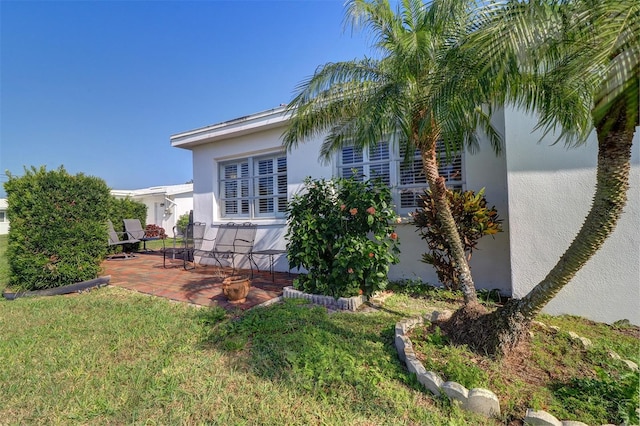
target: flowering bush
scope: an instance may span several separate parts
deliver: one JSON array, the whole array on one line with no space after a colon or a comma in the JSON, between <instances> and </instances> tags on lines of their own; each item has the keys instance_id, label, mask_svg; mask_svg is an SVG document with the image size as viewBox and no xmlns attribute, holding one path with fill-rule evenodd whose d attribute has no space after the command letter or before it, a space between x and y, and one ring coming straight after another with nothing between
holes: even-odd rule
<instances>
[{"instance_id":1,"label":"flowering bush","mask_svg":"<svg viewBox=\"0 0 640 426\"><path fill-rule=\"evenodd\" d=\"M348 179L317 180L305 179L305 192L294 196L288 207L287 254L290 266L294 268L305 268L309 273L299 276L294 282L294 286L302 291L338 297L349 297L360 294L369 295L386 287L389 265L398 262L399 242L393 227L397 217L391 206L391 196L388 186L379 180L358 181L353 177Z\"/></svg>"}]
</instances>

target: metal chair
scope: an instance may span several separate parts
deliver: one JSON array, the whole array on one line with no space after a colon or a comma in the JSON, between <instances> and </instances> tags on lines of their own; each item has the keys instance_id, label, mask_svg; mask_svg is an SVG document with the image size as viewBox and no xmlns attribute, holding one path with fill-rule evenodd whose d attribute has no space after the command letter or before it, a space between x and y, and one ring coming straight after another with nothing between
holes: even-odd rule
<instances>
[{"instance_id":1,"label":"metal chair","mask_svg":"<svg viewBox=\"0 0 640 426\"><path fill-rule=\"evenodd\" d=\"M163 242L163 267L167 268L169 263L178 259L182 261L183 268L186 270L195 268L194 253L197 245L201 244L204 234L207 225L203 223L189 223L186 228L179 230L176 225L173 229L174 236L172 240L171 246L167 247L164 239ZM192 267L188 267L189 263L191 263Z\"/></svg>"},{"instance_id":2,"label":"metal chair","mask_svg":"<svg viewBox=\"0 0 640 426\"><path fill-rule=\"evenodd\" d=\"M123 219L125 230L129 236L129 239L135 239L143 242L143 251L151 251L146 249L146 241L156 240L161 238L160 236L154 237L147 237L145 231L142 227L141 223L139 219Z\"/></svg>"},{"instance_id":3,"label":"metal chair","mask_svg":"<svg viewBox=\"0 0 640 426\"><path fill-rule=\"evenodd\" d=\"M121 239L121 235L124 236L128 236L127 232L119 232L115 231L113 224L110 219L107 221L108 229L108 247L118 246L119 245L123 246L122 252L120 253L113 254L107 257L107 260L111 260L119 258L124 259L130 259L136 256L131 253L126 253L124 250L124 244L133 244L139 242L139 240L132 238Z\"/></svg>"},{"instance_id":4,"label":"metal chair","mask_svg":"<svg viewBox=\"0 0 640 426\"><path fill-rule=\"evenodd\" d=\"M257 266L252 256L254 243L257 229L257 225L248 222L240 224L230 222L230 223L219 225L216 236L213 240L204 239L196 243L196 248L194 252L194 256L200 256L201 260L204 258L210 258L216 261L222 269L222 260L230 261L234 272L236 269L236 264L235 259L236 255L243 255L247 257L249 261L250 267L253 274L253 264ZM204 248L209 240L213 244L211 248Z\"/></svg>"}]
</instances>

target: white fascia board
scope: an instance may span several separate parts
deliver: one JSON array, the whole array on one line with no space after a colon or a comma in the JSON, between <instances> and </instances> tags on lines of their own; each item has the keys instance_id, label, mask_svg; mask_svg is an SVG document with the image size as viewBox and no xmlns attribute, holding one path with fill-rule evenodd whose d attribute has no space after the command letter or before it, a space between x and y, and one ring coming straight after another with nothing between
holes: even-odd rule
<instances>
[{"instance_id":1,"label":"white fascia board","mask_svg":"<svg viewBox=\"0 0 640 426\"><path fill-rule=\"evenodd\" d=\"M165 189L152 188L147 189L127 190L111 190L111 194L115 196L126 197L133 197L131 198L140 197L154 195L162 195L166 193Z\"/></svg>"},{"instance_id":2,"label":"white fascia board","mask_svg":"<svg viewBox=\"0 0 640 426\"><path fill-rule=\"evenodd\" d=\"M193 184L180 184L178 185L161 186L131 190L111 190L111 194L115 196L126 197L139 197L155 195L174 195L192 192L193 190Z\"/></svg>"},{"instance_id":3,"label":"white fascia board","mask_svg":"<svg viewBox=\"0 0 640 426\"><path fill-rule=\"evenodd\" d=\"M290 114L286 112L286 107L277 108L243 117L237 118L229 121L177 134L170 136L171 146L187 149L203 144L231 138L249 134L284 125L288 121Z\"/></svg>"}]
</instances>

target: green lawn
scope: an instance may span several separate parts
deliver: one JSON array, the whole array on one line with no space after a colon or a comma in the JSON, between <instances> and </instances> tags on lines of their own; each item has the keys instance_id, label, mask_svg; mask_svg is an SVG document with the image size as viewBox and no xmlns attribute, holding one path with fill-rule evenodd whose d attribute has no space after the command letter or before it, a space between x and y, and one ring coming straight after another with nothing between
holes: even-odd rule
<instances>
[{"instance_id":1,"label":"green lawn","mask_svg":"<svg viewBox=\"0 0 640 426\"><path fill-rule=\"evenodd\" d=\"M8 235L0 235L0 293L6 287L9 274L9 270L7 258L5 254L6 254L8 239Z\"/></svg>"},{"instance_id":2,"label":"green lawn","mask_svg":"<svg viewBox=\"0 0 640 426\"><path fill-rule=\"evenodd\" d=\"M426 392L399 362L393 344L394 325L400 318L419 314L429 306L453 307L457 296L448 292L400 291L386 301L383 309L370 312L327 314L325 310L295 301L252 310L236 318L219 309L199 309L109 286L78 295L0 300L0 424L129 424L324 425L504 425L508 413L499 422L476 417ZM602 347L612 347L628 358L637 360L637 339L627 342L607 340L609 327L573 318L566 319L544 318L548 323L573 328ZM6 281L6 236L0 236L0 283Z\"/></svg>"},{"instance_id":3,"label":"green lawn","mask_svg":"<svg viewBox=\"0 0 640 426\"><path fill-rule=\"evenodd\" d=\"M425 393L399 362L392 344L393 326L400 316L393 312L327 315L322 309L292 303L252 311L240 321L219 310L200 309L111 287L106 287L78 295L0 300L0 412L0 424L170 424L279 425L283 424L364 425L431 424L435 425L494 424L490 421L473 417ZM5 265L6 236L0 239L0 261ZM6 270L2 270L1 282L6 280Z\"/></svg>"},{"instance_id":4,"label":"green lawn","mask_svg":"<svg viewBox=\"0 0 640 426\"><path fill-rule=\"evenodd\" d=\"M397 316L389 313L328 315L321 309L293 304L281 305L249 314L241 327L237 320L217 327L222 312L194 308L113 288L106 288L79 295L0 302L0 332L4 336L0 343L0 418L4 424L131 424L333 424L337 425L406 424L493 424L450 409L447 402L429 397L405 371L397 359L392 344L392 332Z\"/></svg>"}]
</instances>

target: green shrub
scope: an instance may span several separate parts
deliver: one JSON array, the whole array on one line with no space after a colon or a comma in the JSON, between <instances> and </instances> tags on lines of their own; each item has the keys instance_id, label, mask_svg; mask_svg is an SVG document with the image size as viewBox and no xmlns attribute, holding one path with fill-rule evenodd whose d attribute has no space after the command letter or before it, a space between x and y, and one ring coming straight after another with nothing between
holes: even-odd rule
<instances>
[{"instance_id":1,"label":"green shrub","mask_svg":"<svg viewBox=\"0 0 640 426\"><path fill-rule=\"evenodd\" d=\"M484 196L484 187L476 194L472 191L459 191L447 190L447 196L453 217L456 223L468 260L470 260L479 239L485 235L494 235L502 230L501 221L498 217L495 207L487 208L487 202ZM459 290L459 280L455 271L455 263L448 245L447 238L437 217L437 210L430 191L426 191L421 197L421 208L414 212L412 222L417 227L423 240L427 241L429 252L423 254L423 261L435 267L440 282L446 287L455 290Z\"/></svg>"},{"instance_id":2,"label":"green shrub","mask_svg":"<svg viewBox=\"0 0 640 426\"><path fill-rule=\"evenodd\" d=\"M179 217L176 223L176 229L177 229L179 233L184 234L184 231L188 225L190 220L191 215L190 212L185 213Z\"/></svg>"},{"instance_id":3,"label":"green shrub","mask_svg":"<svg viewBox=\"0 0 640 426\"><path fill-rule=\"evenodd\" d=\"M346 179L342 178L313 180L309 178L305 179L305 193L294 196L288 207L287 247L289 264L294 268L305 268L309 273L299 276L294 282L296 288L316 294L330 295L336 297L350 297L361 293L367 295L386 287L389 265L398 262L398 238L394 230L394 223L397 218L391 206L391 196L388 187L380 180L358 181L356 177Z\"/></svg>"},{"instance_id":4,"label":"green shrub","mask_svg":"<svg viewBox=\"0 0 640 426\"><path fill-rule=\"evenodd\" d=\"M7 252L10 270L9 284L14 288L32 290L56 287L96 278L101 270L100 265L105 256L107 236L106 225L110 195L109 189L103 180L81 174L73 176L68 174L63 167L49 172L44 166L39 169L32 167L21 177L9 176L5 185L8 201L8 215L11 222Z\"/></svg>"},{"instance_id":5,"label":"green shrub","mask_svg":"<svg viewBox=\"0 0 640 426\"><path fill-rule=\"evenodd\" d=\"M125 219L139 219L144 230L145 227L147 212L147 207L144 203L133 200L127 197L122 199L111 197L109 205L109 218L113 223L114 229L119 232L125 231L123 221Z\"/></svg>"}]
</instances>

